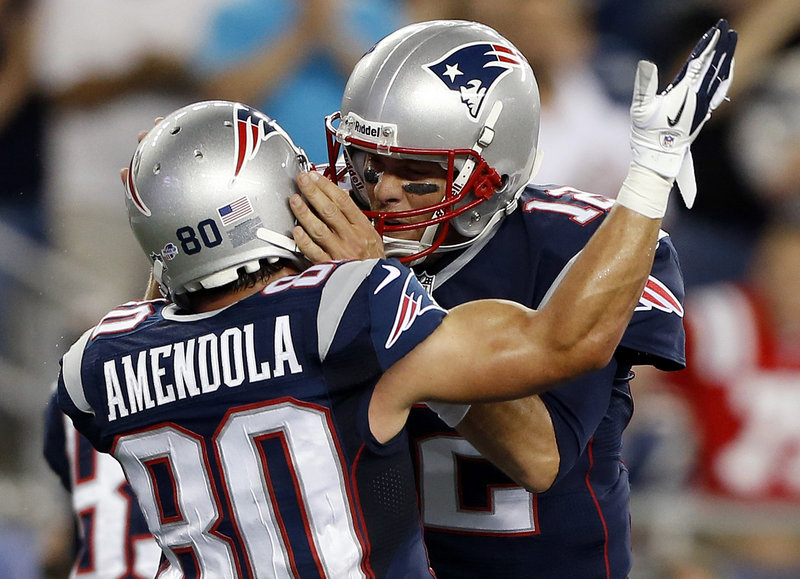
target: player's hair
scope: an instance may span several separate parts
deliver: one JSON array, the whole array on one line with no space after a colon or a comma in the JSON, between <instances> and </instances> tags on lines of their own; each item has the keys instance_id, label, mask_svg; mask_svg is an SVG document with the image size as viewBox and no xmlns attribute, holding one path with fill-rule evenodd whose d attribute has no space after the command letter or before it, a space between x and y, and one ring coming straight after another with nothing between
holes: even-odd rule
<instances>
[{"instance_id":1,"label":"player's hair","mask_svg":"<svg viewBox=\"0 0 800 579\"><path fill-rule=\"evenodd\" d=\"M256 271L249 274L243 266L237 272L237 279L227 284L212 288L182 293L173 295L175 303L183 309L191 312L198 311L203 304L233 292L254 287L259 284L266 283L275 274L286 267L297 268L296 263L287 259L282 258L271 262L269 258L264 258L259 261L260 268Z\"/></svg>"}]
</instances>

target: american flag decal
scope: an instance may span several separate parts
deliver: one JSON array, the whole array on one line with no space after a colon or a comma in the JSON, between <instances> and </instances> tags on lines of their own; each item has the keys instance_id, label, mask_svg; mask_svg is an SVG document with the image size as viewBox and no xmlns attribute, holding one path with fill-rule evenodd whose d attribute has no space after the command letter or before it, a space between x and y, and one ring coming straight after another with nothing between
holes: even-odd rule
<instances>
[{"instance_id":1,"label":"american flag decal","mask_svg":"<svg viewBox=\"0 0 800 579\"><path fill-rule=\"evenodd\" d=\"M227 226L240 219L253 213L254 211L251 203L246 196L238 199L222 207L218 208L218 213L221 219L223 226Z\"/></svg>"}]
</instances>

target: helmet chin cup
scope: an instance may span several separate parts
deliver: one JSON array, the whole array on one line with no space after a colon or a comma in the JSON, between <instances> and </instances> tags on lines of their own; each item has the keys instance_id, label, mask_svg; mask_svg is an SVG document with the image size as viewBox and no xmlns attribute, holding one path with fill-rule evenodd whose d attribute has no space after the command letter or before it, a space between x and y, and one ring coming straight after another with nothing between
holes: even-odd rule
<instances>
[{"instance_id":1,"label":"helmet chin cup","mask_svg":"<svg viewBox=\"0 0 800 579\"><path fill-rule=\"evenodd\" d=\"M442 242L439 241L439 237L445 238L448 224L440 226L427 226L420 240L418 241L400 239L384 235L383 239L386 256L390 258L396 258L410 267L419 263L429 254L440 247ZM444 235L439 229L444 228L445 230Z\"/></svg>"}]
</instances>

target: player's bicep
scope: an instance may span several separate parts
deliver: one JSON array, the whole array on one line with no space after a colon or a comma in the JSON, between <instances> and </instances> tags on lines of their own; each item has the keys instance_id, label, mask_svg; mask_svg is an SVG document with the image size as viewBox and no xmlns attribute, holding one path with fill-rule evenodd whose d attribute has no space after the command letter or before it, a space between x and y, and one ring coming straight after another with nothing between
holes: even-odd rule
<instances>
[{"instance_id":1,"label":"player's bicep","mask_svg":"<svg viewBox=\"0 0 800 579\"><path fill-rule=\"evenodd\" d=\"M423 401L468 402L506 400L534 393L536 386L545 381L534 369L544 366L544 339L539 334L534 319L538 313L511 302L496 300L484 300L460 305L450 311L435 330L387 370L376 386L370 405L370 423L377 440L386 440L400 431L412 404Z\"/></svg>"},{"instance_id":2,"label":"player's bicep","mask_svg":"<svg viewBox=\"0 0 800 579\"><path fill-rule=\"evenodd\" d=\"M460 305L449 312L437 329L389 369L380 385L404 391L401 395L409 404L425 400L435 400L447 402L464 402L505 400L533 393L538 385L544 383L546 374L544 355L547 350L544 333L534 319L540 314L511 302L496 300L483 300ZM545 370L540 374L535 370L539 368Z\"/></svg>"}]
</instances>

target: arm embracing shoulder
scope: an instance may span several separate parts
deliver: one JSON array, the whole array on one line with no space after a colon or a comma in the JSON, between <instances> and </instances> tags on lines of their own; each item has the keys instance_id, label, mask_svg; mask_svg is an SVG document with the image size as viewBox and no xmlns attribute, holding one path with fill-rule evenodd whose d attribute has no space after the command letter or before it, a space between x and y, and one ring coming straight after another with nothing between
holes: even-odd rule
<instances>
[{"instance_id":1,"label":"arm embracing shoulder","mask_svg":"<svg viewBox=\"0 0 800 579\"><path fill-rule=\"evenodd\" d=\"M512 302L497 300L482 300L457 306L443 320L440 326L412 350L391 366L377 384L370 405L370 423L379 425L391 437L402 428L411 405L420 401L467 402L508 400L545 390L568 374L565 352L556 352L550 335L551 323L545 320L539 321L540 313ZM379 432L373 432L381 440Z\"/></svg>"},{"instance_id":2,"label":"arm embracing shoulder","mask_svg":"<svg viewBox=\"0 0 800 579\"><path fill-rule=\"evenodd\" d=\"M560 458L553 424L547 408L539 396L535 395L512 401L474 404L456 429L485 457L502 470L519 485L531 492L543 492L552 485L559 470Z\"/></svg>"},{"instance_id":3,"label":"arm embracing shoulder","mask_svg":"<svg viewBox=\"0 0 800 579\"><path fill-rule=\"evenodd\" d=\"M376 387L370 407L370 423L384 424L392 436L401 429L411 405L421 401L468 402L509 400L542 392L567 379L607 365L630 319L651 267L661 220L648 218L622 206L615 206L589 242L548 303L540 312L512 302L500 300L482 300L466 303L453 308L434 332L388 369Z\"/></svg>"}]
</instances>

